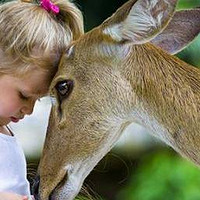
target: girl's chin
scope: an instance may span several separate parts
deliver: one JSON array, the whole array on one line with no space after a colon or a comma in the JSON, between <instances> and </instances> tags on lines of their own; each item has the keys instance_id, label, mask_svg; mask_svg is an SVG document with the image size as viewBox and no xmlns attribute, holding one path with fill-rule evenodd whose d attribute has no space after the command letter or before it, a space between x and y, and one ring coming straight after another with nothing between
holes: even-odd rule
<instances>
[{"instance_id":1,"label":"girl's chin","mask_svg":"<svg viewBox=\"0 0 200 200\"><path fill-rule=\"evenodd\" d=\"M12 121L11 118L1 118L0 116L0 126L6 126L7 125Z\"/></svg>"}]
</instances>

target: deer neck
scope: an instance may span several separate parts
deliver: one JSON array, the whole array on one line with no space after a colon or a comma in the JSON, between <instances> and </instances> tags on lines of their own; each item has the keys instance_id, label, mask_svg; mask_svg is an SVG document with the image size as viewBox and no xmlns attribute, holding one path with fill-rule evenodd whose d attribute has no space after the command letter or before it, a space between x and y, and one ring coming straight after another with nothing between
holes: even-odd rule
<instances>
[{"instance_id":1,"label":"deer neck","mask_svg":"<svg viewBox=\"0 0 200 200\"><path fill-rule=\"evenodd\" d=\"M200 86L200 71L173 56L170 56L161 50L149 44L134 47L125 64L123 64L123 72L131 72L125 74L126 78L130 83L136 97L136 103L133 110L134 119L137 119L139 123L149 128L160 138L172 146L176 146L177 141L183 141L182 137L187 138L182 135L188 135L192 141L192 137L196 134L199 129L199 125L200 118L198 113L199 111L200 100L199 96Z\"/></svg>"}]
</instances>

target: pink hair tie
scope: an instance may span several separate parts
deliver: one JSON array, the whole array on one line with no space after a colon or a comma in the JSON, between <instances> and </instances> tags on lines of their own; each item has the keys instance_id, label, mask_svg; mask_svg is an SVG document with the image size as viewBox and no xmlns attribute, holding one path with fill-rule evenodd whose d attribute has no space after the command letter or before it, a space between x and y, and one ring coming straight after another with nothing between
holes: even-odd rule
<instances>
[{"instance_id":1,"label":"pink hair tie","mask_svg":"<svg viewBox=\"0 0 200 200\"><path fill-rule=\"evenodd\" d=\"M49 0L41 0L40 4L42 8L43 8L49 12L51 11L55 14L58 14L60 10L58 6L57 6Z\"/></svg>"}]
</instances>

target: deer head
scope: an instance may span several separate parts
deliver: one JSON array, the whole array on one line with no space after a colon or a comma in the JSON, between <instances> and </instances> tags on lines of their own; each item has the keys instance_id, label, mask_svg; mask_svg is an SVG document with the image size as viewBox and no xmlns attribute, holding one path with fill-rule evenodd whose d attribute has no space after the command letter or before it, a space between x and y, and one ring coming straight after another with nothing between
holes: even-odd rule
<instances>
[{"instance_id":1,"label":"deer head","mask_svg":"<svg viewBox=\"0 0 200 200\"><path fill-rule=\"evenodd\" d=\"M40 163L38 173L40 178L39 193L41 200L54 199L72 200L78 193L85 178L104 155L111 149L126 127L134 121L152 130L156 136L172 147L182 155L190 159L198 165L200 161L200 114L200 71L171 55L185 47L200 32L200 10L179 11L174 14L177 0L130 0L124 5L111 17L106 20L103 24L84 35L70 45L61 60L58 71L51 85L51 94L56 97L57 103L53 106L43 153Z\"/></svg>"}]
</instances>

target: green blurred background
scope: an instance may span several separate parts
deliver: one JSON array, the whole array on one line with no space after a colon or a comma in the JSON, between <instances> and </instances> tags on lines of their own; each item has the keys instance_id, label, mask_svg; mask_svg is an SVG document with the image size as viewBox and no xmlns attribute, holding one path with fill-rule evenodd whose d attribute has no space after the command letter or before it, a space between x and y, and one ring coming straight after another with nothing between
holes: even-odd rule
<instances>
[{"instance_id":1,"label":"green blurred background","mask_svg":"<svg viewBox=\"0 0 200 200\"><path fill-rule=\"evenodd\" d=\"M84 188L81 193L78 199L82 199L86 200L91 199L114 200L200 200L200 170L190 162L180 156L169 147L168 147L161 142L149 136L148 131L140 127L135 129L136 125L132 125L127 131L125 138L121 139L113 150L105 156L105 157L91 173L87 178L84 184ZM87 31L100 24L105 19L111 15L116 9L126 2L125 0L77 0L74 1L83 12L85 24L85 30ZM200 45L200 37L198 37L188 47L177 55L178 57L195 66L200 67L200 57L199 53ZM39 160L40 152L35 154L26 153L29 169L29 178L31 182ZM180 0L177 9L191 8L200 6L200 0ZM39 139L35 139L39 144Z\"/></svg>"}]
</instances>

